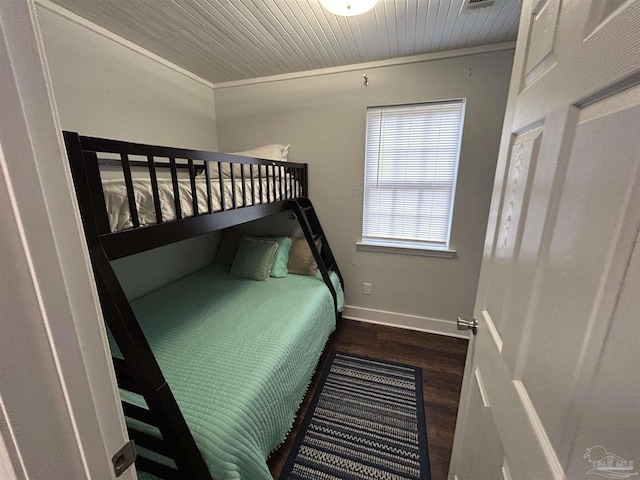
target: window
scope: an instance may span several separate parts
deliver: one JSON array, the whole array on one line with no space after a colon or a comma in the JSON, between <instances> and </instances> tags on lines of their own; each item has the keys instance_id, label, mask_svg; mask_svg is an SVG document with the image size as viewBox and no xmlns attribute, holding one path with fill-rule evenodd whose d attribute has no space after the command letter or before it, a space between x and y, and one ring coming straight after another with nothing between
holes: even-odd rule
<instances>
[{"instance_id":1,"label":"window","mask_svg":"<svg viewBox=\"0 0 640 480\"><path fill-rule=\"evenodd\" d=\"M386 249L383 247L398 247L406 249L448 250L465 105L465 99L397 106L373 107L367 108L363 227L362 242L358 244L361 249Z\"/></svg>"}]
</instances>

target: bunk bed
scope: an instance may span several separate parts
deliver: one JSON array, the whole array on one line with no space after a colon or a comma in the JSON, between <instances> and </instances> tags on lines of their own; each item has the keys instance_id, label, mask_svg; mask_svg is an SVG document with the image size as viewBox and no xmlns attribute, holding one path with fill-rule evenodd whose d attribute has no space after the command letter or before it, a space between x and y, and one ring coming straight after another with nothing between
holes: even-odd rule
<instances>
[{"instance_id":1,"label":"bunk bed","mask_svg":"<svg viewBox=\"0 0 640 480\"><path fill-rule=\"evenodd\" d=\"M132 143L63 133L97 287L112 349L114 366L130 437L135 441L138 450L137 469L163 479L270 478L265 459L286 435L326 341L338 321L343 300L342 277L314 209L307 196L308 177L306 164L258 159L226 154ZM130 303L111 265L110 261L286 211L292 212L297 218L318 271L315 276L290 275L264 282L230 276L228 265L213 265ZM114 460L116 475L125 467Z\"/></svg>"}]
</instances>

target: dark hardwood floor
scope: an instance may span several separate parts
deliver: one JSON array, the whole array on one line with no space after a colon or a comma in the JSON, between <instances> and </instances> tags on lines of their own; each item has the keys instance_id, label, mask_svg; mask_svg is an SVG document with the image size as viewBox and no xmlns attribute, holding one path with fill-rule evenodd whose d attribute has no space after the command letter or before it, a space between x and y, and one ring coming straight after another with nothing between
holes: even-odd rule
<instances>
[{"instance_id":1,"label":"dark hardwood floor","mask_svg":"<svg viewBox=\"0 0 640 480\"><path fill-rule=\"evenodd\" d=\"M270 457L269 464L272 475L277 478L285 462L327 360L328 352L334 350L414 365L422 368L425 411L429 453L432 480L442 480L447 478L467 346L467 340L367 323L354 321L345 319L341 321L337 330L329 341L300 410L293 430L286 442Z\"/></svg>"}]
</instances>

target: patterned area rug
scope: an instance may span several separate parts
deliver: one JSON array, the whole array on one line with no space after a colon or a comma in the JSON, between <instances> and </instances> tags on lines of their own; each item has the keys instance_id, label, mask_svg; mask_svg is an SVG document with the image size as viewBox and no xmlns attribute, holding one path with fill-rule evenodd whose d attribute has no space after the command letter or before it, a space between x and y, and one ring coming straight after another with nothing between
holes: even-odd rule
<instances>
[{"instance_id":1,"label":"patterned area rug","mask_svg":"<svg viewBox=\"0 0 640 480\"><path fill-rule=\"evenodd\" d=\"M421 369L411 366L335 352L331 357L300 429L289 457L280 475L279 480L315 479L330 480L336 479L353 480L383 479L388 480L416 479L425 480L430 479L425 420L422 396Z\"/></svg>"}]
</instances>

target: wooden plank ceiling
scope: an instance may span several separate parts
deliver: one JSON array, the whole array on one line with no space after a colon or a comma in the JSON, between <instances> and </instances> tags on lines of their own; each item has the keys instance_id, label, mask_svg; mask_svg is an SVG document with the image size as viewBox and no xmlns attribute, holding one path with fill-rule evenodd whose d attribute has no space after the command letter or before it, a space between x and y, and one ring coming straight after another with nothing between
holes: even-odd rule
<instances>
[{"instance_id":1,"label":"wooden plank ceiling","mask_svg":"<svg viewBox=\"0 0 640 480\"><path fill-rule=\"evenodd\" d=\"M323 9L317 0L52 0L57 4L211 82L216 83L401 57L515 40L522 0L495 0L494 4L484 8L466 9L467 0L380 0L373 10L355 17L336 16Z\"/></svg>"}]
</instances>

